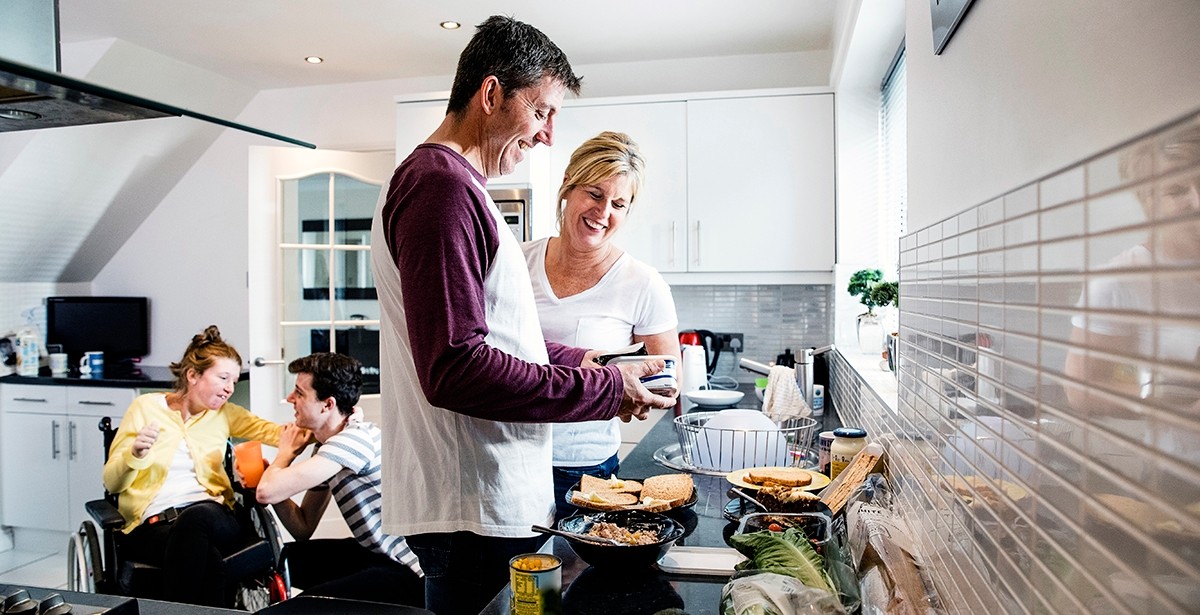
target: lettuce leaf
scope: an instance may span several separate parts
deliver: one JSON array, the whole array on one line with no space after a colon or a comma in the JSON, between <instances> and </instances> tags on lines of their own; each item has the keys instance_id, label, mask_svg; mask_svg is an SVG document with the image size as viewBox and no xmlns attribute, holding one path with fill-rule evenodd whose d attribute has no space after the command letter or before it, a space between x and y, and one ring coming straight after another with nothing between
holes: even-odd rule
<instances>
[{"instance_id":1,"label":"lettuce leaf","mask_svg":"<svg viewBox=\"0 0 1200 615\"><path fill-rule=\"evenodd\" d=\"M783 533L764 531L745 534L735 534L730 540L733 547L749 559L737 565L738 570L756 569L794 576L807 586L825 590L837 595L825 577L823 558L815 551L804 533L797 528L789 528Z\"/></svg>"}]
</instances>

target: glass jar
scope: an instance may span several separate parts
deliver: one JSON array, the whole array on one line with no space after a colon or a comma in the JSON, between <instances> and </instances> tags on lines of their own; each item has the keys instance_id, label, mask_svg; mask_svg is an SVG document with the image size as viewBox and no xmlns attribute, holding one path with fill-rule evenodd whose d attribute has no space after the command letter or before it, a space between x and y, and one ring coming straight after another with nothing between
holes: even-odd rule
<instances>
[{"instance_id":1,"label":"glass jar","mask_svg":"<svg viewBox=\"0 0 1200 615\"><path fill-rule=\"evenodd\" d=\"M835 479L845 468L859 451L865 447L867 434L864 429L852 427L844 427L833 430L834 439L830 451L830 478Z\"/></svg>"}]
</instances>

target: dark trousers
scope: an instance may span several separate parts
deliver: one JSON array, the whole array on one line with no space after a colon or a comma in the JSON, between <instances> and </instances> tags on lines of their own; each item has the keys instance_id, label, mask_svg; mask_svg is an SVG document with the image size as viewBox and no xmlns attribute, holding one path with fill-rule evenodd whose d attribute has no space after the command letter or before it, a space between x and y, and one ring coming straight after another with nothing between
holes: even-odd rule
<instances>
[{"instance_id":1,"label":"dark trousers","mask_svg":"<svg viewBox=\"0 0 1200 615\"><path fill-rule=\"evenodd\" d=\"M174 521L147 525L143 523L122 539L120 547L125 558L159 567L163 570L165 599L170 601L217 607L232 607L232 590L224 571L223 557L239 546L242 530L233 512L224 505L209 501L193 504L185 508Z\"/></svg>"},{"instance_id":2,"label":"dark trousers","mask_svg":"<svg viewBox=\"0 0 1200 615\"><path fill-rule=\"evenodd\" d=\"M579 483L581 475L588 475L606 479L616 474L619 469L619 456L615 454L600 464L590 466L570 467L553 466L553 473L555 504L555 522L574 514L579 509L566 501L566 492Z\"/></svg>"},{"instance_id":3,"label":"dark trousers","mask_svg":"<svg viewBox=\"0 0 1200 615\"><path fill-rule=\"evenodd\" d=\"M517 555L535 552L542 537L514 538L484 537L468 532L415 534L407 537L408 544L418 558L425 575L426 601L425 608L439 615L478 614L507 585L509 578L509 561Z\"/></svg>"},{"instance_id":4,"label":"dark trousers","mask_svg":"<svg viewBox=\"0 0 1200 615\"><path fill-rule=\"evenodd\" d=\"M287 543L282 553L282 560L287 562L292 585L308 595L359 600L420 607L424 606L424 580L408 567L386 556L363 547L353 538L339 539L312 539Z\"/></svg>"}]
</instances>

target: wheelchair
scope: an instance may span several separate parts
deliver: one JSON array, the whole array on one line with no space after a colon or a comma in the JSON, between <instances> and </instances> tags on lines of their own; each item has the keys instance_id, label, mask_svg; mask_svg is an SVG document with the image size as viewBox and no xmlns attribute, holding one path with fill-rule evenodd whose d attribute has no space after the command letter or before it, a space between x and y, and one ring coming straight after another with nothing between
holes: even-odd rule
<instances>
[{"instance_id":1,"label":"wheelchair","mask_svg":"<svg viewBox=\"0 0 1200 615\"><path fill-rule=\"evenodd\" d=\"M122 558L120 529L125 523L117 507L117 495L106 493L104 499L86 502L85 508L93 520L85 520L70 538L68 548L68 590L152 599L163 599L157 593L164 586L161 569L155 566ZM290 586L286 565L280 563L283 540L277 521L267 507L258 504L253 490L242 486L236 479L233 469L232 443L227 443L224 464L235 491L235 513L243 529L243 538L239 548L224 558L225 572L235 587L234 606L253 612L289 598ZM109 417L100 419L98 427L104 434L105 460L116 432Z\"/></svg>"}]
</instances>

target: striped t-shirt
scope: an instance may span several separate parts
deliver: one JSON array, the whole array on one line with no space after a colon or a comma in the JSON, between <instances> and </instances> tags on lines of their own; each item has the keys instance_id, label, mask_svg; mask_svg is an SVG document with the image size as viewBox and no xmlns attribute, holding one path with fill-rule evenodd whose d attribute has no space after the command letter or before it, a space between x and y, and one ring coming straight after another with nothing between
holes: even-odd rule
<instances>
[{"instance_id":1,"label":"striped t-shirt","mask_svg":"<svg viewBox=\"0 0 1200 615\"><path fill-rule=\"evenodd\" d=\"M423 574L415 555L409 548L403 537L385 534L382 529L381 502L381 431L373 424L352 419L341 432L333 436L317 449L317 455L333 461L343 467L330 480L332 494L344 518L358 543L371 550L386 555L392 559L407 566L419 575Z\"/></svg>"}]
</instances>

